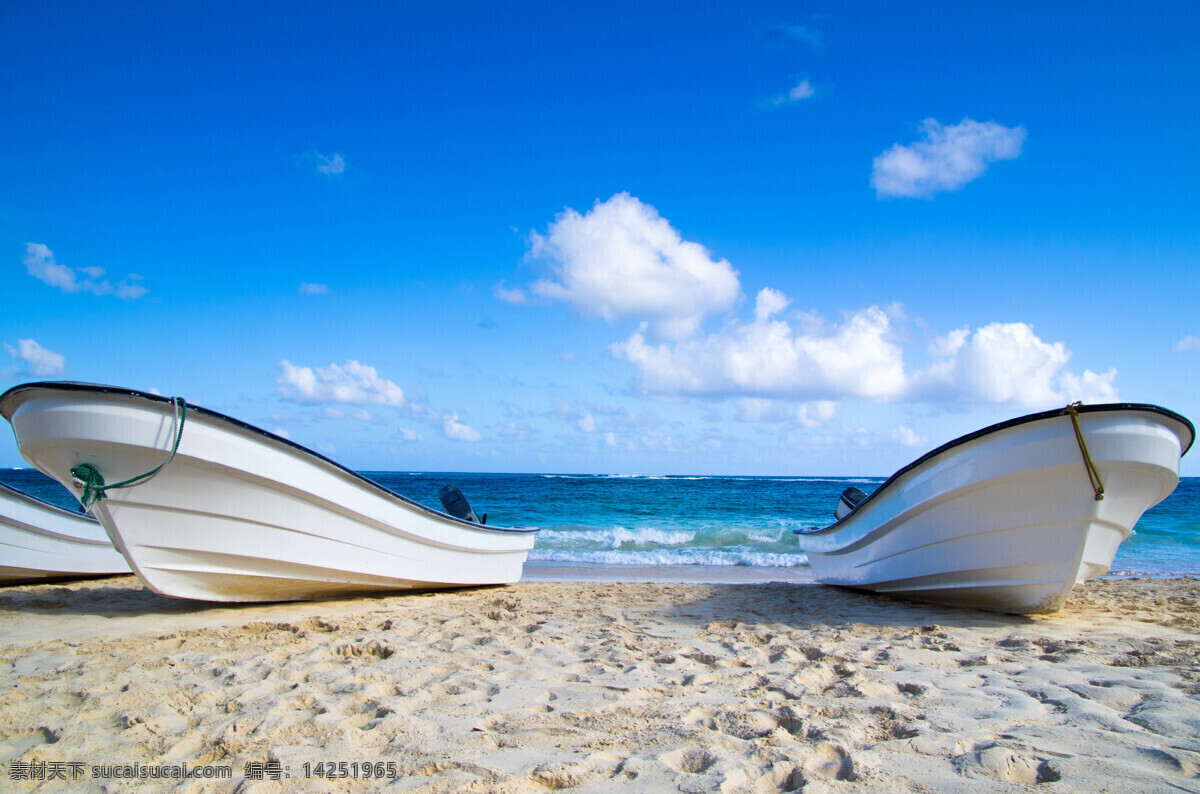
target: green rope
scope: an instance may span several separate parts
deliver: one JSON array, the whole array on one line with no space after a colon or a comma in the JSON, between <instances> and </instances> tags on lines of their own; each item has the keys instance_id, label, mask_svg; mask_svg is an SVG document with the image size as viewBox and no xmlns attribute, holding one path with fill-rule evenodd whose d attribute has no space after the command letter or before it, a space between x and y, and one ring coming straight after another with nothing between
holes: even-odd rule
<instances>
[{"instance_id":1,"label":"green rope","mask_svg":"<svg viewBox=\"0 0 1200 794\"><path fill-rule=\"evenodd\" d=\"M171 399L174 409L174 442L169 456L164 462L154 469L123 481L106 486L103 477L93 464L83 463L70 470L74 484L83 490L80 500L84 510L104 498L107 490L132 487L146 483L157 475L174 458L180 443L187 412L187 403L182 397L176 397Z\"/></svg>"},{"instance_id":2,"label":"green rope","mask_svg":"<svg viewBox=\"0 0 1200 794\"><path fill-rule=\"evenodd\" d=\"M1105 490L1097 468L1091 458L1078 422L1077 409L1083 406L1083 402L1076 402L1068 405L1062 413L1070 414L1078 444L1082 454L1089 479L1094 491L1094 501L1104 500Z\"/></svg>"}]
</instances>

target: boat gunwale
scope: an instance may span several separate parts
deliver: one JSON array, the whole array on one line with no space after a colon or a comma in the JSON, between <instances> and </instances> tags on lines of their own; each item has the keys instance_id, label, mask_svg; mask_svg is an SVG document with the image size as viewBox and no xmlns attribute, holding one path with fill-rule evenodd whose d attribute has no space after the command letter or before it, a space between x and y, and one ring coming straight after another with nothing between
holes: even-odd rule
<instances>
[{"instance_id":1,"label":"boat gunwale","mask_svg":"<svg viewBox=\"0 0 1200 794\"><path fill-rule=\"evenodd\" d=\"M538 527L529 528L492 526L467 521L431 508L394 491L347 467L305 446L223 413L187 402L188 413L195 412L217 420L226 422L265 439L285 446L319 460L385 496L399 501L403 504L471 529L479 531L502 533L531 534L540 531ZM136 389L73 381L38 381L13 386L0 394L0 414L11 423L11 416L6 407L10 397L20 392L37 390L92 393L135 398L168 405L173 404L173 398L146 392Z\"/></svg>"},{"instance_id":2,"label":"boat gunwale","mask_svg":"<svg viewBox=\"0 0 1200 794\"><path fill-rule=\"evenodd\" d=\"M97 522L95 518L89 514L70 510L62 506L28 493L0 481L0 489L5 495L9 495L26 502L37 508L55 512L67 517L91 523Z\"/></svg>"},{"instance_id":3,"label":"boat gunwale","mask_svg":"<svg viewBox=\"0 0 1200 794\"><path fill-rule=\"evenodd\" d=\"M930 451L898 470L842 518L824 527L793 530L794 534L804 537L827 533L839 528L856 516L863 507L874 500L903 476L934 458L957 447L986 436L1026 424L1067 415L1066 408L1057 408L1007 420L988 426L952 440ZM1078 414L1127 411L1138 411L1158 414L1183 424L1192 435L1186 444L1181 447L1180 459L1190 450L1195 441L1196 432L1193 423L1185 417L1175 412L1157 405L1141 403L1105 403L1092 405L1078 405L1075 410Z\"/></svg>"}]
</instances>

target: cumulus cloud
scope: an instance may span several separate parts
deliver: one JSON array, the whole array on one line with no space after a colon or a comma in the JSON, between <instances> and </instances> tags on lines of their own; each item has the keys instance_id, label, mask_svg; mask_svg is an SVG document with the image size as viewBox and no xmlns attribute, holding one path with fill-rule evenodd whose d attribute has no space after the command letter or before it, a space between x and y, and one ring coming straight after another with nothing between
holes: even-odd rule
<instances>
[{"instance_id":1,"label":"cumulus cloud","mask_svg":"<svg viewBox=\"0 0 1200 794\"><path fill-rule=\"evenodd\" d=\"M841 326L801 329L773 316L786 304L786 298L776 290L764 289L758 295L753 323L730 322L721 332L702 339L655 345L647 343L642 330L609 348L614 355L635 365L639 371L639 387L645 392L662 395L720 397L724 396L832 399L855 396L884 402L902 396L907 386L901 348L893 341L889 316L881 309L874 306L849 316Z\"/></svg>"},{"instance_id":2,"label":"cumulus cloud","mask_svg":"<svg viewBox=\"0 0 1200 794\"><path fill-rule=\"evenodd\" d=\"M681 339L694 335L705 316L730 309L740 297L738 274L726 260L713 260L701 244L685 240L654 208L623 192L604 201L598 201L586 215L569 208L555 218L546 235L531 233L531 256L548 262L552 275L533 284L530 292L543 298L565 302L584 314L596 315L610 321L622 318L647 319L656 338Z\"/></svg>"},{"instance_id":3,"label":"cumulus cloud","mask_svg":"<svg viewBox=\"0 0 1200 794\"><path fill-rule=\"evenodd\" d=\"M45 283L66 293L88 292L97 295L114 295L123 300L132 300L146 295L149 290L137 283L142 277L137 274L130 274L115 284L101 278L106 271L98 267L73 268L57 263L53 251L43 244L30 242L26 244L26 250L23 261L29 274Z\"/></svg>"},{"instance_id":4,"label":"cumulus cloud","mask_svg":"<svg viewBox=\"0 0 1200 794\"><path fill-rule=\"evenodd\" d=\"M327 285L320 283L311 283L302 281L300 285L300 294L313 295L324 294L328 293L328 289Z\"/></svg>"},{"instance_id":5,"label":"cumulus cloud","mask_svg":"<svg viewBox=\"0 0 1200 794\"><path fill-rule=\"evenodd\" d=\"M1200 352L1200 337L1193 336L1189 335L1182 338L1173 346L1173 350L1177 352Z\"/></svg>"},{"instance_id":6,"label":"cumulus cloud","mask_svg":"<svg viewBox=\"0 0 1200 794\"><path fill-rule=\"evenodd\" d=\"M17 362L15 372L38 377L46 377L61 374L65 368L65 357L44 347L31 338L19 339L16 348L6 343L4 346L7 351Z\"/></svg>"},{"instance_id":7,"label":"cumulus cloud","mask_svg":"<svg viewBox=\"0 0 1200 794\"><path fill-rule=\"evenodd\" d=\"M922 140L907 146L898 143L874 159L871 183L879 197L915 197L928 198L941 191L957 190L983 174L992 162L1018 158L1026 137L1026 130L1020 126L1009 128L994 122L978 122L966 117L960 124L945 126L930 117L921 123Z\"/></svg>"},{"instance_id":8,"label":"cumulus cloud","mask_svg":"<svg viewBox=\"0 0 1200 794\"><path fill-rule=\"evenodd\" d=\"M445 437L454 440L470 442L475 442L481 440L482 436L479 432L467 425L459 421L459 416L455 413L451 413L443 417L443 433Z\"/></svg>"},{"instance_id":9,"label":"cumulus cloud","mask_svg":"<svg viewBox=\"0 0 1200 794\"><path fill-rule=\"evenodd\" d=\"M405 401L401 388L391 381L381 378L374 367L362 364L354 360L347 360L344 365L332 364L326 368L298 367L283 359L280 363L281 370L276 379L279 393L286 399L300 403L339 403L363 405L370 404L385 405L398 408L404 407Z\"/></svg>"},{"instance_id":10,"label":"cumulus cloud","mask_svg":"<svg viewBox=\"0 0 1200 794\"><path fill-rule=\"evenodd\" d=\"M1018 408L1043 409L1071 401L1106 402L1117 400L1116 369L1099 374L1087 369L1080 375L1065 368L1071 354L1062 342L1045 342L1025 323L993 323L974 330L961 328L934 340L927 353L928 365L914 372L906 368L901 336L892 324L902 316L897 306L885 310L875 306L849 314L839 325L801 314L779 317L790 300L777 290L763 289L758 295L751 323L732 319L721 331L705 338L655 344L647 341L642 329L609 347L612 354L636 368L635 385L645 394L662 397L737 398L738 418L747 421L790 421L805 427L816 427L837 415L839 400L855 398L878 402L919 401L934 403L1007 405ZM786 401L803 402L799 407L789 406Z\"/></svg>"},{"instance_id":11,"label":"cumulus cloud","mask_svg":"<svg viewBox=\"0 0 1200 794\"><path fill-rule=\"evenodd\" d=\"M1109 402L1117 399L1118 392L1114 384L1117 370L1111 369L1102 375L1086 370L1080 375L1064 370L1071 355L1062 342L1046 343L1036 335L1031 325L1019 323L991 323L972 332L967 328L958 329L933 341L930 351L934 359L929 367L914 377L911 392L913 397L941 401L1011 405L1031 409L1044 408L1076 400L1088 402Z\"/></svg>"}]
</instances>

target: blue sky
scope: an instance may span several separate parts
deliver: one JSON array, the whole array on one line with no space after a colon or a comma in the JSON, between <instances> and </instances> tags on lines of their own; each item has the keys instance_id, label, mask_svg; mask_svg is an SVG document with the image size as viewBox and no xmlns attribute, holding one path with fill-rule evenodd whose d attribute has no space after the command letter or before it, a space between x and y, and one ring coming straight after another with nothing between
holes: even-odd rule
<instances>
[{"instance_id":1,"label":"blue sky","mask_svg":"<svg viewBox=\"0 0 1200 794\"><path fill-rule=\"evenodd\" d=\"M356 469L885 476L934 446L993 422L1077 400L1154 402L1200 421L1200 192L1199 4L1181 0L1137 7L1114 3L765 3L443 4L9 3L0 7L4 169L0 173L0 389L37 378L103 382L179 396L292 438ZM13 442L4 443L0 465L22 465ZM1200 476L1200 462L1184 459L1183 473Z\"/></svg>"}]
</instances>

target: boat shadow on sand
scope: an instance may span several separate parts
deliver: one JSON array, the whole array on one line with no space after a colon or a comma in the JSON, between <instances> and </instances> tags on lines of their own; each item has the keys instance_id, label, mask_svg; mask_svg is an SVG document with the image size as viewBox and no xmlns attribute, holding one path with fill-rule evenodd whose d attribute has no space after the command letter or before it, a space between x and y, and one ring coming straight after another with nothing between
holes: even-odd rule
<instances>
[{"instance_id":1,"label":"boat shadow on sand","mask_svg":"<svg viewBox=\"0 0 1200 794\"><path fill-rule=\"evenodd\" d=\"M416 598L460 590L468 592L487 591L504 587L491 585L447 590L417 590L389 591L308 601L250 602L213 602L173 598L158 594L146 587L133 575L12 586L0 588L0 617L6 613L51 614L113 618L129 618L154 615L203 616L224 615L235 621L238 613L252 613L258 620L265 614L277 613L281 619L309 613L318 614L335 609L359 609L386 598Z\"/></svg>"},{"instance_id":2,"label":"boat shadow on sand","mask_svg":"<svg viewBox=\"0 0 1200 794\"><path fill-rule=\"evenodd\" d=\"M815 584L808 585L775 582L760 584L732 584L710 587L701 597L677 604L675 617L686 622L707 623L732 621L743 624L777 624L792 628L817 627L857 627L919 628L932 624L967 627L994 628L1030 626L1046 618L984 611L976 609L865 592L847 588Z\"/></svg>"}]
</instances>

